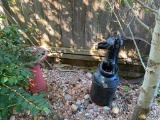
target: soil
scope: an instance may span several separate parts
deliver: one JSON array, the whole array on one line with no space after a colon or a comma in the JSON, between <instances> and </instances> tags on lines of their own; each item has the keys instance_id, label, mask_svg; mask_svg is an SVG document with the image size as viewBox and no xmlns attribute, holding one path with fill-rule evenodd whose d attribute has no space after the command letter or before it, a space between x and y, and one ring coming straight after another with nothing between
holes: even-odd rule
<instances>
[{"instance_id":1,"label":"soil","mask_svg":"<svg viewBox=\"0 0 160 120\"><path fill-rule=\"evenodd\" d=\"M115 96L110 106L104 106L102 107L97 105L91 101L89 92L92 83L92 79L91 78L94 71L93 68L89 68L66 65L55 65L55 69L53 70L49 70L44 68L42 69L43 75L45 79L47 82L47 88L41 93L45 93L47 101L51 104L52 108L51 109L51 113L40 113L36 116L34 116L28 111L27 110L20 113L18 113L14 112L14 113L10 118L10 120L129 120L132 115L134 108L134 107L137 103L137 101L140 89L141 84L129 84L126 80L122 78L120 84L117 89ZM152 105L151 110L148 116L148 120L160 120L160 105L155 101L160 98L160 94L159 94Z\"/></svg>"}]
</instances>

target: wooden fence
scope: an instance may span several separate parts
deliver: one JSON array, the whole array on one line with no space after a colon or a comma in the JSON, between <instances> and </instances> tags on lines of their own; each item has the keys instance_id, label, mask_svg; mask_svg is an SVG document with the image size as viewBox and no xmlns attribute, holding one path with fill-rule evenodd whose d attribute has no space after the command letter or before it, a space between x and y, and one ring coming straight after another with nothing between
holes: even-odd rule
<instances>
[{"instance_id":1,"label":"wooden fence","mask_svg":"<svg viewBox=\"0 0 160 120\"><path fill-rule=\"evenodd\" d=\"M20 26L24 29L28 29L27 35L32 41L35 45L45 46L51 49L51 56L58 56L64 58L76 59L97 60L101 60L101 57L104 56L104 52L98 51L94 49L95 46L98 42L103 40L103 37L106 38L115 30L121 30L117 22L116 18L106 6L107 5L105 0L101 0L99 3L98 0L13 0L9 4L4 0L2 0L3 4L7 10ZM131 25L132 30L134 35L148 41L152 40L151 39L151 34L150 34L138 24L135 24L135 20ZM136 51L133 42L124 41L125 45L121 47L121 52L129 56L136 58L137 56L135 52ZM145 14L141 12L138 17L148 25L153 26L154 20L149 13ZM138 46L142 51L143 55L148 55L149 50L149 46L145 43L141 41L137 41ZM121 5L117 4L116 3L116 14L121 16L127 12ZM127 36L130 36L129 29L122 23L122 27ZM127 16L126 21L130 21L132 16Z\"/></svg>"}]
</instances>

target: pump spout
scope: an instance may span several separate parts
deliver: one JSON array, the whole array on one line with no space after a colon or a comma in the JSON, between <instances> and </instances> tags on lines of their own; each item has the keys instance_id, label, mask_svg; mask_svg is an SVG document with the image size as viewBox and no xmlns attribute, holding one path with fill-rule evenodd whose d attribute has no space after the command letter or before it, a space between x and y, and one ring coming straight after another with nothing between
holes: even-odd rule
<instances>
[{"instance_id":1,"label":"pump spout","mask_svg":"<svg viewBox=\"0 0 160 120\"><path fill-rule=\"evenodd\" d=\"M98 49L106 49L107 50L114 45L115 41L115 38L113 37L108 38L105 42L102 42L98 43Z\"/></svg>"}]
</instances>

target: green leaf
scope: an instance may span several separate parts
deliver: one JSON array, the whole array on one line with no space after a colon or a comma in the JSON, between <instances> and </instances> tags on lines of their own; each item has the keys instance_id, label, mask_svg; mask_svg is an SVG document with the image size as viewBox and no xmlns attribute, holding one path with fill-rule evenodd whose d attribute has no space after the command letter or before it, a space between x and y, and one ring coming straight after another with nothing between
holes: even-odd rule
<instances>
[{"instance_id":1,"label":"green leaf","mask_svg":"<svg viewBox=\"0 0 160 120\"><path fill-rule=\"evenodd\" d=\"M10 77L8 81L10 85L14 85L12 84L15 83L16 80L14 79L16 78Z\"/></svg>"},{"instance_id":2,"label":"green leaf","mask_svg":"<svg viewBox=\"0 0 160 120\"><path fill-rule=\"evenodd\" d=\"M142 10L146 13L148 13L150 11L147 9Z\"/></svg>"},{"instance_id":3,"label":"green leaf","mask_svg":"<svg viewBox=\"0 0 160 120\"><path fill-rule=\"evenodd\" d=\"M50 107L48 103L44 103L46 104L41 105L41 107L45 108L49 108Z\"/></svg>"},{"instance_id":4,"label":"green leaf","mask_svg":"<svg viewBox=\"0 0 160 120\"><path fill-rule=\"evenodd\" d=\"M39 94L39 98L45 97L47 95L43 94Z\"/></svg>"},{"instance_id":5,"label":"green leaf","mask_svg":"<svg viewBox=\"0 0 160 120\"><path fill-rule=\"evenodd\" d=\"M6 108L2 109L2 116L5 117L7 116L8 111L8 107L4 107Z\"/></svg>"},{"instance_id":6,"label":"green leaf","mask_svg":"<svg viewBox=\"0 0 160 120\"><path fill-rule=\"evenodd\" d=\"M16 111L19 112L21 111L21 105L16 105Z\"/></svg>"},{"instance_id":7,"label":"green leaf","mask_svg":"<svg viewBox=\"0 0 160 120\"><path fill-rule=\"evenodd\" d=\"M9 94L9 99L14 98L15 94L16 93L12 92Z\"/></svg>"},{"instance_id":8,"label":"green leaf","mask_svg":"<svg viewBox=\"0 0 160 120\"><path fill-rule=\"evenodd\" d=\"M3 84L8 81L8 77L2 77L1 82Z\"/></svg>"},{"instance_id":9,"label":"green leaf","mask_svg":"<svg viewBox=\"0 0 160 120\"><path fill-rule=\"evenodd\" d=\"M38 99L34 101L34 103L39 104L40 103L44 103L42 102L46 103L44 101L46 100L42 99L38 98Z\"/></svg>"},{"instance_id":10,"label":"green leaf","mask_svg":"<svg viewBox=\"0 0 160 120\"><path fill-rule=\"evenodd\" d=\"M0 93L4 94L4 93L8 92L9 89L4 87L1 87L0 92Z\"/></svg>"},{"instance_id":11,"label":"green leaf","mask_svg":"<svg viewBox=\"0 0 160 120\"><path fill-rule=\"evenodd\" d=\"M24 93L23 95L27 98L29 98L31 95L28 93Z\"/></svg>"},{"instance_id":12,"label":"green leaf","mask_svg":"<svg viewBox=\"0 0 160 120\"><path fill-rule=\"evenodd\" d=\"M51 111L47 108L42 109L47 113L49 113Z\"/></svg>"},{"instance_id":13,"label":"green leaf","mask_svg":"<svg viewBox=\"0 0 160 120\"><path fill-rule=\"evenodd\" d=\"M7 17L2 15L1 14L0 18L5 19Z\"/></svg>"},{"instance_id":14,"label":"green leaf","mask_svg":"<svg viewBox=\"0 0 160 120\"><path fill-rule=\"evenodd\" d=\"M39 110L35 107L34 107L31 112L34 116L38 114Z\"/></svg>"},{"instance_id":15,"label":"green leaf","mask_svg":"<svg viewBox=\"0 0 160 120\"><path fill-rule=\"evenodd\" d=\"M17 103L21 103L23 99L21 96L18 96L17 99Z\"/></svg>"},{"instance_id":16,"label":"green leaf","mask_svg":"<svg viewBox=\"0 0 160 120\"><path fill-rule=\"evenodd\" d=\"M23 102L22 102L21 106L22 104L22 110L25 110L27 108L28 104L29 103L25 101Z\"/></svg>"},{"instance_id":17,"label":"green leaf","mask_svg":"<svg viewBox=\"0 0 160 120\"><path fill-rule=\"evenodd\" d=\"M28 98L30 99L28 100L36 101L37 100L37 96L32 96Z\"/></svg>"},{"instance_id":18,"label":"green leaf","mask_svg":"<svg viewBox=\"0 0 160 120\"><path fill-rule=\"evenodd\" d=\"M92 73L96 72L95 71L95 69L91 68L90 71Z\"/></svg>"},{"instance_id":19,"label":"green leaf","mask_svg":"<svg viewBox=\"0 0 160 120\"><path fill-rule=\"evenodd\" d=\"M4 107L6 105L2 102L0 102L0 107Z\"/></svg>"},{"instance_id":20,"label":"green leaf","mask_svg":"<svg viewBox=\"0 0 160 120\"><path fill-rule=\"evenodd\" d=\"M29 104L27 107L31 112L32 110L35 106L32 104Z\"/></svg>"}]
</instances>

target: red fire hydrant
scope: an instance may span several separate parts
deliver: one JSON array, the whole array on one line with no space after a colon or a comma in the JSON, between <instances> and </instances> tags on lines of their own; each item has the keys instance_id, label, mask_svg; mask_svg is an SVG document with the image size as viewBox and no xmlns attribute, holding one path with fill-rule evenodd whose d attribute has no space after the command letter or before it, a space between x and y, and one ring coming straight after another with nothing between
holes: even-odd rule
<instances>
[{"instance_id":1,"label":"red fire hydrant","mask_svg":"<svg viewBox=\"0 0 160 120\"><path fill-rule=\"evenodd\" d=\"M34 51L35 53L42 52L42 50L44 54L42 56L39 62L38 63L34 63L34 67L29 67L33 73L33 78L30 78L30 83L29 88L32 93L37 93L43 91L46 87L47 86L46 81L45 81L40 67L40 63L45 62L43 61L47 58L48 52L45 48L41 47L36 47L35 49L34 47Z\"/></svg>"}]
</instances>

